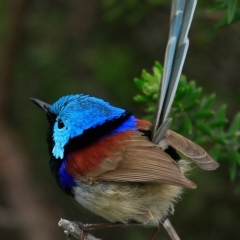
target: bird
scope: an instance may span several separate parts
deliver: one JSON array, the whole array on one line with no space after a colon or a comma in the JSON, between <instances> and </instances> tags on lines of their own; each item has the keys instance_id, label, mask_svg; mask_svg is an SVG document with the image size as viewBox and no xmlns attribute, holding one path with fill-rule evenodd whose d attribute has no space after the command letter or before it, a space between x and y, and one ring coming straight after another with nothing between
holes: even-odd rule
<instances>
[{"instance_id":1,"label":"bird","mask_svg":"<svg viewBox=\"0 0 240 240\"><path fill-rule=\"evenodd\" d=\"M220 166L204 149L190 140L169 129L172 119L168 117L176 91L189 44L188 33L192 20L197 0L173 0L171 9L170 30L165 56L163 74L159 91L156 114L153 123L137 118L131 111L112 105L106 101L83 93L63 96L51 105L35 98L30 99L46 113L48 123L47 140L50 157L50 168L56 179L57 183L64 192L72 197L84 207L112 223L127 225L136 224L159 228L159 225L164 223L170 214L173 214L175 205L181 197L185 188L195 189L197 185L185 176L191 169L187 160L181 159L180 155L184 155L205 170L214 170ZM149 239L153 239L154 234ZM85 235L80 238L84 239Z\"/></svg>"}]
</instances>

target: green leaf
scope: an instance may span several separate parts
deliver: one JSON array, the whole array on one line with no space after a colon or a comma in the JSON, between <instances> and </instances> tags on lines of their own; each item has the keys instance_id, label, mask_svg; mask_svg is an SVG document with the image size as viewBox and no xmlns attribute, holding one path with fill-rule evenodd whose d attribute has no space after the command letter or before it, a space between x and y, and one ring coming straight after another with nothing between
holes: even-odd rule
<instances>
[{"instance_id":1,"label":"green leaf","mask_svg":"<svg viewBox=\"0 0 240 240\"><path fill-rule=\"evenodd\" d=\"M191 110L196 107L196 105L199 103L196 99L195 101L191 101L185 106L184 107L184 111L186 111L186 112Z\"/></svg>"},{"instance_id":2,"label":"green leaf","mask_svg":"<svg viewBox=\"0 0 240 240\"><path fill-rule=\"evenodd\" d=\"M206 109L210 107L210 106L213 102L216 96L214 93L212 94L207 97L203 97L202 101L201 102L201 108Z\"/></svg>"},{"instance_id":3,"label":"green leaf","mask_svg":"<svg viewBox=\"0 0 240 240\"><path fill-rule=\"evenodd\" d=\"M228 148L227 150L231 158L231 161L234 161L235 163L240 164L240 153L236 150L232 148Z\"/></svg>"},{"instance_id":4,"label":"green leaf","mask_svg":"<svg viewBox=\"0 0 240 240\"><path fill-rule=\"evenodd\" d=\"M229 25L232 21L233 20L236 9L237 4L238 0L228 0L228 12L227 10L228 16L228 23Z\"/></svg>"},{"instance_id":5,"label":"green leaf","mask_svg":"<svg viewBox=\"0 0 240 240\"><path fill-rule=\"evenodd\" d=\"M133 99L137 102L140 102L145 103L149 102L149 98L145 96L141 95L137 95L133 97L135 98Z\"/></svg>"},{"instance_id":6,"label":"green leaf","mask_svg":"<svg viewBox=\"0 0 240 240\"><path fill-rule=\"evenodd\" d=\"M224 123L225 125L228 121L228 120L225 115L226 115L226 104L225 104L223 105L222 105L216 114L216 118L215 123L213 122L210 124L212 128L213 127L217 126L219 127L224 126Z\"/></svg>"},{"instance_id":7,"label":"green leaf","mask_svg":"<svg viewBox=\"0 0 240 240\"><path fill-rule=\"evenodd\" d=\"M142 79L138 78L134 78L134 81L137 87L141 89L144 83Z\"/></svg>"},{"instance_id":8,"label":"green leaf","mask_svg":"<svg viewBox=\"0 0 240 240\"><path fill-rule=\"evenodd\" d=\"M142 74L143 79L149 82L152 82L150 81L154 80L153 76L150 74L145 70L143 70L143 76Z\"/></svg>"},{"instance_id":9,"label":"green leaf","mask_svg":"<svg viewBox=\"0 0 240 240\"><path fill-rule=\"evenodd\" d=\"M214 12L219 11L225 9L226 9L227 5L223 3L218 5L217 6L212 8L207 11L211 12Z\"/></svg>"},{"instance_id":10,"label":"green leaf","mask_svg":"<svg viewBox=\"0 0 240 240\"><path fill-rule=\"evenodd\" d=\"M229 130L230 133L235 134L239 131L240 131L240 113L238 113L234 118L230 127Z\"/></svg>"},{"instance_id":11,"label":"green leaf","mask_svg":"<svg viewBox=\"0 0 240 240\"><path fill-rule=\"evenodd\" d=\"M198 119L204 119L212 117L214 115L214 111L208 110L200 110L192 114L192 116L195 120Z\"/></svg>"},{"instance_id":12,"label":"green leaf","mask_svg":"<svg viewBox=\"0 0 240 240\"><path fill-rule=\"evenodd\" d=\"M221 120L218 119L216 120L215 120L210 123L209 122L209 127L214 128L218 128L223 127L228 123L228 119L219 119Z\"/></svg>"},{"instance_id":13,"label":"green leaf","mask_svg":"<svg viewBox=\"0 0 240 240\"><path fill-rule=\"evenodd\" d=\"M222 145L226 145L227 143L226 139L224 137L217 134L216 135L214 134L213 133L212 137L215 142L221 144Z\"/></svg>"},{"instance_id":14,"label":"green leaf","mask_svg":"<svg viewBox=\"0 0 240 240\"><path fill-rule=\"evenodd\" d=\"M213 135L212 134L211 128L202 122L198 122L197 125L198 130L199 130L203 133L209 136Z\"/></svg>"},{"instance_id":15,"label":"green leaf","mask_svg":"<svg viewBox=\"0 0 240 240\"><path fill-rule=\"evenodd\" d=\"M178 112L183 112L184 111L184 107L182 103L178 101L175 101L173 104L173 108L176 108Z\"/></svg>"},{"instance_id":16,"label":"green leaf","mask_svg":"<svg viewBox=\"0 0 240 240\"><path fill-rule=\"evenodd\" d=\"M219 155L220 155L221 147L222 146L218 145L214 147L211 151L211 155L214 159L218 159Z\"/></svg>"},{"instance_id":17,"label":"green leaf","mask_svg":"<svg viewBox=\"0 0 240 240\"><path fill-rule=\"evenodd\" d=\"M183 126L185 130L186 128L187 133L191 134L192 132L193 127L191 119L189 117L185 117L183 120Z\"/></svg>"},{"instance_id":18,"label":"green leaf","mask_svg":"<svg viewBox=\"0 0 240 240\"><path fill-rule=\"evenodd\" d=\"M218 22L217 27L224 27L229 25L227 13L226 15L222 17L222 19ZM240 20L240 12L237 8L235 12L235 13L231 22L231 24L232 24Z\"/></svg>"},{"instance_id":19,"label":"green leaf","mask_svg":"<svg viewBox=\"0 0 240 240\"><path fill-rule=\"evenodd\" d=\"M225 104L221 106L217 114L217 117L223 119L225 118L226 108L226 104Z\"/></svg>"},{"instance_id":20,"label":"green leaf","mask_svg":"<svg viewBox=\"0 0 240 240\"><path fill-rule=\"evenodd\" d=\"M157 61L154 63L154 68L155 68L160 71L158 72L161 73L163 72L163 67L161 63Z\"/></svg>"},{"instance_id":21,"label":"green leaf","mask_svg":"<svg viewBox=\"0 0 240 240\"><path fill-rule=\"evenodd\" d=\"M237 170L237 163L233 161L230 159L229 160L229 172L231 181L233 181L235 179Z\"/></svg>"}]
</instances>

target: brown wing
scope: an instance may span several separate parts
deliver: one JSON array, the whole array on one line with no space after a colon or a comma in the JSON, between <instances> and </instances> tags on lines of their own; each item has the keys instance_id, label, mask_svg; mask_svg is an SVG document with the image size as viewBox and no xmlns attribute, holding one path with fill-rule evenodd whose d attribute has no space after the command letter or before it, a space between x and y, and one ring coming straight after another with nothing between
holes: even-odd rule
<instances>
[{"instance_id":1,"label":"brown wing","mask_svg":"<svg viewBox=\"0 0 240 240\"><path fill-rule=\"evenodd\" d=\"M165 136L167 141L169 145L187 157L191 159L200 167L205 170L213 170L219 167L219 164L209 156L203 148L184 137L170 130L168 130Z\"/></svg>"},{"instance_id":2,"label":"brown wing","mask_svg":"<svg viewBox=\"0 0 240 240\"><path fill-rule=\"evenodd\" d=\"M180 186L187 188L196 188L196 185L185 177L181 171L177 163L167 154L163 150L159 149L144 136L139 132L135 131L131 131L131 138L126 139L122 141L122 144L118 151L114 150L114 158L109 157L103 160L98 170L93 173L89 173L84 177L85 181L89 182L99 182L103 181L120 182L156 182Z\"/></svg>"}]
</instances>

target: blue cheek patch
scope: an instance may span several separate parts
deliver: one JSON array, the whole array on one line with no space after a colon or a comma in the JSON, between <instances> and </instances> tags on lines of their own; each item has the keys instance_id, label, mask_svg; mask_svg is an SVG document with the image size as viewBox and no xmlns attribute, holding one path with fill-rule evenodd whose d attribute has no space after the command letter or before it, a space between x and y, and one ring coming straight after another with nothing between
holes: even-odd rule
<instances>
[{"instance_id":1,"label":"blue cheek patch","mask_svg":"<svg viewBox=\"0 0 240 240\"><path fill-rule=\"evenodd\" d=\"M58 158L63 159L64 155L64 147L67 143L69 141L70 135L70 131L67 130L65 126L63 129L59 129L58 126L57 121L54 126L53 133L53 139L55 144L54 145L52 152L55 158L58 159Z\"/></svg>"}]
</instances>

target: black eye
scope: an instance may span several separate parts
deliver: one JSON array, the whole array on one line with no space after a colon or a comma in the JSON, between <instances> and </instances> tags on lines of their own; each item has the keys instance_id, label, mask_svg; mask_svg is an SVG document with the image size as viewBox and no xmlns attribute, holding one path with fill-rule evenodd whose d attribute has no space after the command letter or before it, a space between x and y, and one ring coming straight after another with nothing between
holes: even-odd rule
<instances>
[{"instance_id":1,"label":"black eye","mask_svg":"<svg viewBox=\"0 0 240 240\"><path fill-rule=\"evenodd\" d=\"M58 128L61 129L65 126L62 120L60 118L58 121Z\"/></svg>"}]
</instances>

